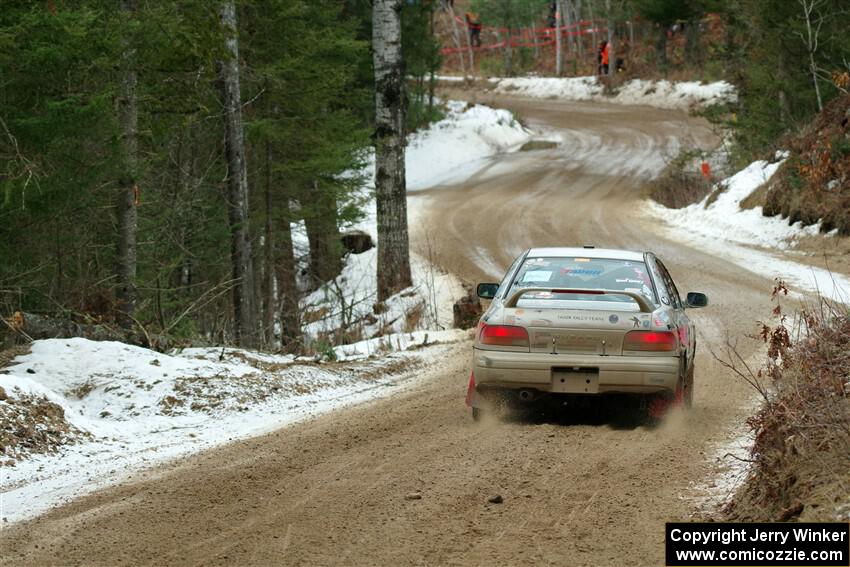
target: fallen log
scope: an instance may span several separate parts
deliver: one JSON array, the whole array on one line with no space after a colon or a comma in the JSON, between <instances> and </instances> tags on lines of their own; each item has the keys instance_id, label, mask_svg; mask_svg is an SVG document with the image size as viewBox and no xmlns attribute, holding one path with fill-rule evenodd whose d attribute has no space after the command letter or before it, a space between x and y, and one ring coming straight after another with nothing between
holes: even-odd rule
<instances>
[{"instance_id":1,"label":"fallen log","mask_svg":"<svg viewBox=\"0 0 850 567\"><path fill-rule=\"evenodd\" d=\"M129 330L105 324L83 323L67 318L26 313L17 311L8 319L1 318L4 324L0 326L0 344L7 346L37 340L59 338L84 338L95 341L116 341L162 351L172 346L173 340L164 335L153 335L133 329Z\"/></svg>"}]
</instances>

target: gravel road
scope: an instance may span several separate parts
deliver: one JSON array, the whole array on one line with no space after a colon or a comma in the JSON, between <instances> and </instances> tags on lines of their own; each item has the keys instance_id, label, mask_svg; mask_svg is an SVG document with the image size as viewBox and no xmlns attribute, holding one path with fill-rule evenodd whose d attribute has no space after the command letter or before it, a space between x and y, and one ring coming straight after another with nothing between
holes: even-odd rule
<instances>
[{"instance_id":1,"label":"gravel road","mask_svg":"<svg viewBox=\"0 0 850 567\"><path fill-rule=\"evenodd\" d=\"M635 212L650 174L679 143L711 144L713 137L704 121L677 112L607 105L500 99L498 105L515 110L529 126L546 129L564 140L557 148L503 155L467 182L420 192L411 202L419 211L413 231L414 246L424 247L429 240L442 265L468 281L494 280L520 250L531 245L594 245L653 250L665 261L682 289L708 292L712 306L693 313L699 329L694 409L688 415L674 414L657 429L619 423L608 416L552 416L474 424L463 406L471 343L458 343L414 390L201 454L139 476L134 482L102 490L29 521L0 530L0 565L163 565L663 565L663 522L690 519L701 484L714 474L711 452L734 429L742 429L752 391L714 361L708 350L738 339L744 357L755 356L754 345L743 338L768 311L771 282L725 261L661 237ZM488 501L500 494L502 503Z\"/></svg>"}]
</instances>

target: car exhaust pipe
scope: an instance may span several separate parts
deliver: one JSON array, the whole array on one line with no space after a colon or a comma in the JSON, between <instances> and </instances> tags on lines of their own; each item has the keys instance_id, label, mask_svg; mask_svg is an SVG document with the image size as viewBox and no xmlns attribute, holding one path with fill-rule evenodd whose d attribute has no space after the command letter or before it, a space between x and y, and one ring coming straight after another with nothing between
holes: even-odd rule
<instances>
[{"instance_id":1,"label":"car exhaust pipe","mask_svg":"<svg viewBox=\"0 0 850 567\"><path fill-rule=\"evenodd\" d=\"M519 390L519 397L521 401L525 402L529 402L534 401L536 397L536 393L532 390L527 389Z\"/></svg>"}]
</instances>

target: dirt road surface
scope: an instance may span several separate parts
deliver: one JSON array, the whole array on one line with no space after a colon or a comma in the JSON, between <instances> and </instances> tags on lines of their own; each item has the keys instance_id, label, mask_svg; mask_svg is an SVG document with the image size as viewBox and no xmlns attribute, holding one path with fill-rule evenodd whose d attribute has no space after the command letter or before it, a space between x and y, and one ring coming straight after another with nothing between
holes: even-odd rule
<instances>
[{"instance_id":1,"label":"dirt road surface","mask_svg":"<svg viewBox=\"0 0 850 567\"><path fill-rule=\"evenodd\" d=\"M742 339L769 310L770 282L722 260L658 236L634 213L649 174L682 139L709 145L712 137L705 123L679 113L643 108L503 99L499 104L514 109L530 126L545 127L564 140L558 148L505 155L466 183L422 192L410 202L419 209L413 243L432 242L443 265L469 281L494 280L521 249L531 245L584 244L654 250L665 261L682 288L708 292L712 306L693 313L700 330L694 408L688 415L674 414L661 427L621 426L603 416L579 418L570 415L474 424L462 404L469 370L470 343L462 343L431 369L417 390L217 449L141 475L134 482L103 490L0 532L0 565L548 565L663 565L663 522L690 518L701 484L712 478L712 448L742 422L752 392L712 359L707 347L721 348L728 336L739 340L743 355L754 355L755 345ZM487 502L496 493L505 499L500 505Z\"/></svg>"}]
</instances>

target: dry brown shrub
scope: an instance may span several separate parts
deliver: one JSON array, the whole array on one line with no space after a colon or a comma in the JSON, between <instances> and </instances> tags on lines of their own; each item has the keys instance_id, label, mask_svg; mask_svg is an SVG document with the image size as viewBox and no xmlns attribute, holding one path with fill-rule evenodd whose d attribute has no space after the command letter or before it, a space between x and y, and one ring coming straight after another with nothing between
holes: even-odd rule
<instances>
[{"instance_id":1,"label":"dry brown shrub","mask_svg":"<svg viewBox=\"0 0 850 567\"><path fill-rule=\"evenodd\" d=\"M777 307L773 310L778 321L771 326L762 322L760 336L768 346L768 362L759 374L769 379L772 385L761 410L748 421L755 434L755 441L751 451L752 465L748 479L724 510L724 519L742 521L829 521L846 520L848 498L850 492L850 312L846 305L820 299L788 317Z\"/></svg>"}]
</instances>

